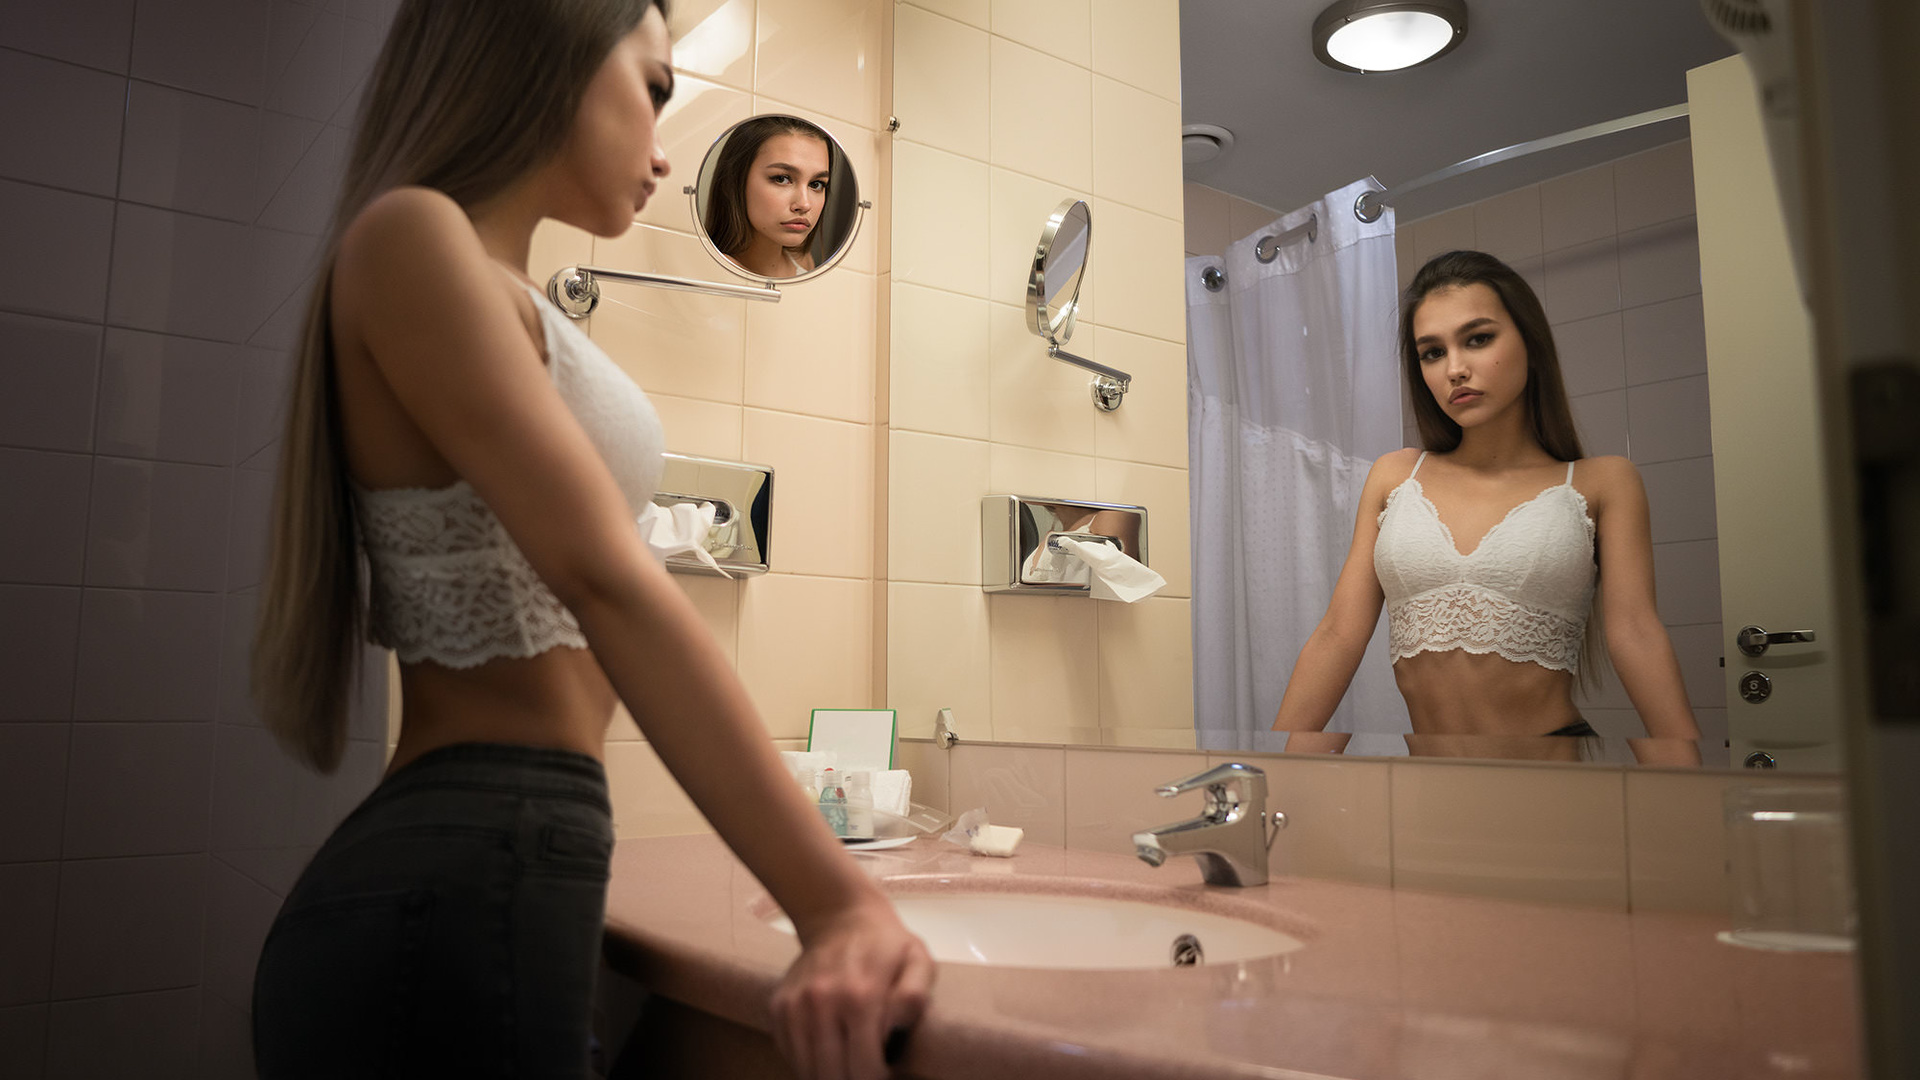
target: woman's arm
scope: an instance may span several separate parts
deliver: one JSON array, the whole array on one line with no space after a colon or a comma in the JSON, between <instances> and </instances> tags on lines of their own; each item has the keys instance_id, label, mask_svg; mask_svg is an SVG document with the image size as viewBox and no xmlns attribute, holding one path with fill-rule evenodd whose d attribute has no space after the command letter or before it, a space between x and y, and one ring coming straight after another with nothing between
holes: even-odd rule
<instances>
[{"instance_id":1,"label":"woman's arm","mask_svg":"<svg viewBox=\"0 0 1920 1080\"><path fill-rule=\"evenodd\" d=\"M1658 739L1698 740L1699 735L1677 661L1656 606L1648 504L1641 477L1625 457L1601 457L1588 463L1589 483L1596 494L1596 520L1599 568L1597 598L1611 661L1650 735Z\"/></svg>"},{"instance_id":2,"label":"woman's arm","mask_svg":"<svg viewBox=\"0 0 1920 1080\"><path fill-rule=\"evenodd\" d=\"M1350 549L1327 610L1299 654L1273 725L1275 731L1321 732L1344 696L1378 622L1384 596L1373 567L1373 551L1378 532L1378 516L1392 487L1408 475L1416 451L1404 450L1382 456L1372 467L1363 488ZM1338 749L1306 739L1298 749ZM1297 737L1289 739L1289 749L1294 749Z\"/></svg>"},{"instance_id":3,"label":"woman's arm","mask_svg":"<svg viewBox=\"0 0 1920 1080\"><path fill-rule=\"evenodd\" d=\"M366 209L344 236L333 279L336 311L348 319L407 413L459 475L476 489L545 582L576 616L599 664L663 760L715 828L792 917L805 949L774 999L774 1035L803 1073L882 1077L881 1047L888 1030L917 1020L933 977L932 961L791 781L740 683L693 608L643 546L616 480L556 391L509 297L513 292L458 205L438 192L415 188L390 191Z\"/></svg>"}]
</instances>

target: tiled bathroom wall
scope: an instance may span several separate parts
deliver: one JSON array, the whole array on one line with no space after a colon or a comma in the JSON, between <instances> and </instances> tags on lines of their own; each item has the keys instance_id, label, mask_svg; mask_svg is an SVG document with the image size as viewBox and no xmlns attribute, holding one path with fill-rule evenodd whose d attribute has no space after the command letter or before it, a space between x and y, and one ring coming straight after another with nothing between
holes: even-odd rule
<instances>
[{"instance_id":1,"label":"tiled bathroom wall","mask_svg":"<svg viewBox=\"0 0 1920 1080\"><path fill-rule=\"evenodd\" d=\"M919 0L895 4L893 111L901 123L893 148L888 412L886 697L904 734L926 734L941 707L951 707L961 734L975 739L1192 745L1182 224L1177 5L1160 0ZM1169 582L1163 593L1135 605L981 592L979 498L993 492L1133 502L1149 509L1149 561ZM1088 200L1093 228L1080 323L1068 349L1133 374L1132 390L1117 412L1101 413L1092 403L1087 372L1047 359L1045 343L1027 330L1023 302L1034 249L1048 215L1066 197Z\"/></svg>"},{"instance_id":2,"label":"tiled bathroom wall","mask_svg":"<svg viewBox=\"0 0 1920 1080\"><path fill-rule=\"evenodd\" d=\"M293 765L258 724L246 695L246 666L290 345L330 206L360 82L379 45L393 4L231 0L92 0L0 6L0 506L0 966L0 1074L9 1077L216 1077L248 1075L247 1000L260 937L313 846L378 777L384 667L372 664L343 770L325 779Z\"/></svg>"},{"instance_id":3,"label":"tiled bathroom wall","mask_svg":"<svg viewBox=\"0 0 1920 1080\"><path fill-rule=\"evenodd\" d=\"M1428 257L1454 248L1479 248L1511 263L1539 293L1553 328L1568 391L1587 454L1629 456L1642 474L1650 505L1658 602L1707 746L1723 746L1727 731L1718 566L1705 342L1690 144L1683 140L1400 226L1396 239L1403 285ZM1598 691L1582 698L1582 711L1605 736L1632 736L1645 733L1616 679L1609 676ZM1407 412L1408 446L1419 442Z\"/></svg>"},{"instance_id":4,"label":"tiled bathroom wall","mask_svg":"<svg viewBox=\"0 0 1920 1080\"><path fill-rule=\"evenodd\" d=\"M1185 251L1187 256L1215 256L1223 254L1230 243L1251 236L1255 230L1279 217L1286 212L1197 183L1189 182L1184 185L1185 218L1184 223Z\"/></svg>"}]
</instances>

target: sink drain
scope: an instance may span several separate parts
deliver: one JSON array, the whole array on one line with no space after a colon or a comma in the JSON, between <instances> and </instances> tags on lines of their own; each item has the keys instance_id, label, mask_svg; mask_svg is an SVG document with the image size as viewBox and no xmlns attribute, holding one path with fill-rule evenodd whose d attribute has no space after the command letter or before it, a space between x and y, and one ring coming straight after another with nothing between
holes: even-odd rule
<instances>
[{"instance_id":1,"label":"sink drain","mask_svg":"<svg viewBox=\"0 0 1920 1080\"><path fill-rule=\"evenodd\" d=\"M1204 953L1199 939L1191 934L1182 934L1175 938L1171 947L1171 959L1173 966L1197 966L1204 962Z\"/></svg>"}]
</instances>

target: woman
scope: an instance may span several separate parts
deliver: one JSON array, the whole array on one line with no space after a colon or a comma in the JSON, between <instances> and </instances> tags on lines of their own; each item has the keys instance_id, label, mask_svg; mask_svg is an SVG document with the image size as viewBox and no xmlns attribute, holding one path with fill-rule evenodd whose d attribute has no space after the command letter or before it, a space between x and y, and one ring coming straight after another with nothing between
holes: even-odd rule
<instances>
[{"instance_id":1,"label":"woman","mask_svg":"<svg viewBox=\"0 0 1920 1080\"><path fill-rule=\"evenodd\" d=\"M745 121L735 129L719 153L707 202L705 227L716 248L754 275L771 279L795 277L816 268L815 231L830 192L831 141L821 128L791 116L766 116Z\"/></svg>"},{"instance_id":2,"label":"woman","mask_svg":"<svg viewBox=\"0 0 1920 1080\"><path fill-rule=\"evenodd\" d=\"M283 449L272 546L255 645L254 687L264 717L288 748L325 771L341 758L347 698L363 625L400 654L403 709L397 748L384 780L323 845L291 892L263 947L254 992L255 1051L262 1077L413 1075L584 1076L612 833L601 754L616 700L624 702L683 787L800 928L803 950L771 1001L775 1037L802 1077L882 1077L882 1041L923 1010L933 964L782 769L744 691L687 600L641 543L633 519L659 476L662 435L648 400L593 343L549 306L525 273L532 230L547 216L610 238L624 232L668 170L654 128L674 83L662 0L406 0L373 73L335 222L305 327ZM362 609L359 558L368 564L371 608Z\"/></svg>"},{"instance_id":3,"label":"woman","mask_svg":"<svg viewBox=\"0 0 1920 1080\"><path fill-rule=\"evenodd\" d=\"M1699 737L1677 663L1655 606L1647 500L1638 472L1624 457L1585 458L1575 431L1550 330L1539 300L1521 277L1499 260L1479 252L1455 251L1436 257L1419 270L1403 296L1399 346L1425 450L1400 450L1376 460L1363 487L1352 545L1326 614L1301 651L1275 721L1275 731L1319 732L1338 705L1386 605L1395 676L1417 735L1593 735L1572 701L1575 676L1593 673L1605 649L1652 737L1679 741Z\"/></svg>"}]
</instances>

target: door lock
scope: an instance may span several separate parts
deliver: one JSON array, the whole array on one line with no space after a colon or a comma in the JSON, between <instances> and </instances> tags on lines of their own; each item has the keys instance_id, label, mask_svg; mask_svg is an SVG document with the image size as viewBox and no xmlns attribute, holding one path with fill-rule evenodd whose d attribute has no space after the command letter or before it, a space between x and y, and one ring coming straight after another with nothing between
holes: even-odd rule
<instances>
[{"instance_id":1,"label":"door lock","mask_svg":"<svg viewBox=\"0 0 1920 1080\"><path fill-rule=\"evenodd\" d=\"M1771 680L1768 675L1757 671L1748 671L1741 676L1738 683L1738 690L1742 699L1749 703L1758 704L1767 701L1771 694Z\"/></svg>"}]
</instances>

